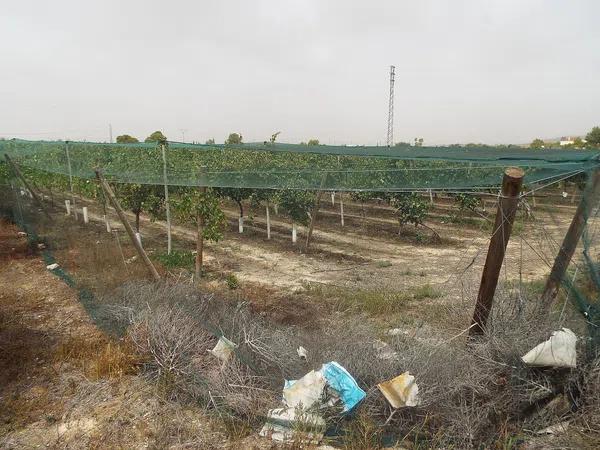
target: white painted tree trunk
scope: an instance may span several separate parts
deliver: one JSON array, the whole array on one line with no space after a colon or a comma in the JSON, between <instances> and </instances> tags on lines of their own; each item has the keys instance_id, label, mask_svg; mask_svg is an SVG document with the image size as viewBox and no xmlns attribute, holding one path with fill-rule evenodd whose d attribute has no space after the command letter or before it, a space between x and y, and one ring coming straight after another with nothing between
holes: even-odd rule
<instances>
[{"instance_id":1,"label":"white painted tree trunk","mask_svg":"<svg viewBox=\"0 0 600 450\"><path fill-rule=\"evenodd\" d=\"M238 220L238 230L241 235L244 231L244 219L243 217L239 217Z\"/></svg>"},{"instance_id":2,"label":"white painted tree trunk","mask_svg":"<svg viewBox=\"0 0 600 450\"><path fill-rule=\"evenodd\" d=\"M332 206L335 206L335 192L331 192L331 200Z\"/></svg>"},{"instance_id":3,"label":"white painted tree trunk","mask_svg":"<svg viewBox=\"0 0 600 450\"><path fill-rule=\"evenodd\" d=\"M111 229L110 222L107 217L108 216L104 215L103 218L105 222L106 227L106 231L109 233L111 233Z\"/></svg>"},{"instance_id":4,"label":"white painted tree trunk","mask_svg":"<svg viewBox=\"0 0 600 450\"><path fill-rule=\"evenodd\" d=\"M292 223L292 241L295 245L297 241L297 225L294 223Z\"/></svg>"},{"instance_id":5,"label":"white painted tree trunk","mask_svg":"<svg viewBox=\"0 0 600 450\"><path fill-rule=\"evenodd\" d=\"M430 201L431 205L434 205L433 194L431 189L429 189L429 193Z\"/></svg>"},{"instance_id":6,"label":"white painted tree trunk","mask_svg":"<svg viewBox=\"0 0 600 450\"><path fill-rule=\"evenodd\" d=\"M276 202L274 205L274 211L277 216L278 214L278 205Z\"/></svg>"},{"instance_id":7,"label":"white painted tree trunk","mask_svg":"<svg viewBox=\"0 0 600 450\"><path fill-rule=\"evenodd\" d=\"M65 200L66 214L67 215L69 216L71 213L71 207L70 200Z\"/></svg>"},{"instance_id":8,"label":"white painted tree trunk","mask_svg":"<svg viewBox=\"0 0 600 450\"><path fill-rule=\"evenodd\" d=\"M267 202L266 209L266 217L267 235L267 239L271 239L271 229L270 214L270 210L269 205Z\"/></svg>"},{"instance_id":9,"label":"white painted tree trunk","mask_svg":"<svg viewBox=\"0 0 600 450\"><path fill-rule=\"evenodd\" d=\"M87 224L89 223L88 210L88 208L87 207L83 207L82 210L84 223Z\"/></svg>"},{"instance_id":10,"label":"white painted tree trunk","mask_svg":"<svg viewBox=\"0 0 600 450\"><path fill-rule=\"evenodd\" d=\"M140 245L141 247L142 245L142 237L141 233L137 232L135 234L136 238Z\"/></svg>"},{"instance_id":11,"label":"white painted tree trunk","mask_svg":"<svg viewBox=\"0 0 600 450\"><path fill-rule=\"evenodd\" d=\"M339 199L340 206L340 210L341 226L344 227L344 207L342 194L340 194L340 201Z\"/></svg>"}]
</instances>

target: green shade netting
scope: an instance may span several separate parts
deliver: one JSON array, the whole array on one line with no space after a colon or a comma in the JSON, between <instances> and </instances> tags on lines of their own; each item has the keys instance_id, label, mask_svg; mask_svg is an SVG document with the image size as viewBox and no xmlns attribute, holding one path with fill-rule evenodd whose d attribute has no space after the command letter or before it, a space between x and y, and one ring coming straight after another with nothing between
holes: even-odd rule
<instances>
[{"instance_id":1,"label":"green shade netting","mask_svg":"<svg viewBox=\"0 0 600 450\"><path fill-rule=\"evenodd\" d=\"M503 169L509 166L518 166L526 170L526 180L529 184L550 182L593 169L600 164L600 151L551 149L535 150L515 148L502 149L486 147L416 147L314 146L264 143L233 145L197 145L168 142L166 147L167 185L221 187L358 191L365 190L386 191L438 189L450 190L481 189L499 186ZM9 140L0 142L0 153L9 155L21 166L57 174L69 175L69 161L72 175L83 178L94 178L94 168L99 168L108 179L115 182L146 184L164 184L163 161L160 146L154 143L122 144L107 144L82 142Z\"/></svg>"}]
</instances>

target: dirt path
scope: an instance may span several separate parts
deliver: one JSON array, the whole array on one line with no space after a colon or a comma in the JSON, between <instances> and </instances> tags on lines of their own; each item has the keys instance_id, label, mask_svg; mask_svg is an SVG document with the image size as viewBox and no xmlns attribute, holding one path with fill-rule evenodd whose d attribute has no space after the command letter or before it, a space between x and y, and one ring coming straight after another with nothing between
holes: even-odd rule
<instances>
[{"instance_id":1,"label":"dirt path","mask_svg":"<svg viewBox=\"0 0 600 450\"><path fill-rule=\"evenodd\" d=\"M242 280L287 290L300 288L306 281L363 288L381 288L399 290L424 284L441 285L457 281L453 275L461 274L467 269L476 279L483 265L490 232L451 223L435 222L435 228L445 236L451 236L452 245L436 246L407 242L385 233L362 233L363 228L376 228L379 222L393 225L393 219L377 218L344 229L323 219L316 225L311 253L307 254L300 253L304 241L303 228L301 228L297 246L292 246L289 233L290 223L280 216L272 216L272 240L267 240L264 219L254 212L254 221L246 224L244 235L228 230L224 240L217 244L207 243L207 262L217 267L231 270ZM556 249L569 222L571 209L562 209L560 214L549 215L543 211L537 212L535 222L524 223L522 232L514 236L509 245L506 260L505 279L531 281L542 278L547 274ZM165 236L166 224L161 221L153 222L142 216L142 232L145 240L152 239L159 249ZM189 242L195 241L195 231L185 226L174 225L173 237ZM91 220L102 221L97 205L85 199L80 199L89 207ZM227 206L225 210L233 229L237 229L237 208ZM116 228L115 214L111 213L112 226Z\"/></svg>"},{"instance_id":2,"label":"dirt path","mask_svg":"<svg viewBox=\"0 0 600 450\"><path fill-rule=\"evenodd\" d=\"M199 449L202 442L210 443L217 434L209 430L201 412L165 403L156 396L153 386L137 375L136 355L127 343L108 339L92 322L78 299L76 292L48 270L37 253L29 250L26 237L14 226L0 220L0 449L48 448L126 448L130 449L165 448L167 444L161 441L166 437L183 437L181 430L189 431L185 438ZM222 448L222 440L211 448Z\"/></svg>"}]
</instances>

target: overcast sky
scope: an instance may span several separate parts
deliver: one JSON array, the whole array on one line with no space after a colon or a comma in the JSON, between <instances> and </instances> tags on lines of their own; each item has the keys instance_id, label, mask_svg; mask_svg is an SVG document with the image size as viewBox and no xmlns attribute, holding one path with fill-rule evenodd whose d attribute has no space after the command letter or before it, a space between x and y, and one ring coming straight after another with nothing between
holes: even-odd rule
<instances>
[{"instance_id":1,"label":"overcast sky","mask_svg":"<svg viewBox=\"0 0 600 450\"><path fill-rule=\"evenodd\" d=\"M600 0L417 0L371 1L284 0L258 1L52 0L0 0L0 136L37 139L62 138L107 141L109 122L115 135L126 133L142 138L159 128L172 140L180 140L184 128L186 141L224 140L229 132L242 132L245 141L262 141L278 130L283 143L318 138L322 143L385 144L386 135L390 64L396 65L395 141L409 141L422 136L427 144L447 144L459 142L524 143L536 138L584 133L600 122Z\"/></svg>"}]
</instances>

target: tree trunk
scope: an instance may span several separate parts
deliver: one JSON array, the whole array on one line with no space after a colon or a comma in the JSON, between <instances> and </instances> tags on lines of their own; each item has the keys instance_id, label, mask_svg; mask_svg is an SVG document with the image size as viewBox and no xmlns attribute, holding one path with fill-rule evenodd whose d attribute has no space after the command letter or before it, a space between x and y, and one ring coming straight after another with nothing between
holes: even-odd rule
<instances>
[{"instance_id":1,"label":"tree trunk","mask_svg":"<svg viewBox=\"0 0 600 450\"><path fill-rule=\"evenodd\" d=\"M196 250L195 267L195 282L198 283L202 275L203 259L203 250L204 238L203 234L204 226L204 221L205 219L198 211L196 216L197 228ZM205 193L207 189L205 186L199 188L200 192Z\"/></svg>"},{"instance_id":2,"label":"tree trunk","mask_svg":"<svg viewBox=\"0 0 600 450\"><path fill-rule=\"evenodd\" d=\"M244 217L244 212L242 202L240 200L236 200L237 203L239 208L239 217Z\"/></svg>"},{"instance_id":3,"label":"tree trunk","mask_svg":"<svg viewBox=\"0 0 600 450\"><path fill-rule=\"evenodd\" d=\"M138 232L139 234L140 228L140 216L141 212L142 211L139 210L135 211L135 220L136 232Z\"/></svg>"}]
</instances>

